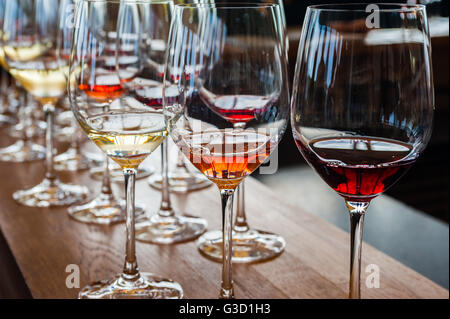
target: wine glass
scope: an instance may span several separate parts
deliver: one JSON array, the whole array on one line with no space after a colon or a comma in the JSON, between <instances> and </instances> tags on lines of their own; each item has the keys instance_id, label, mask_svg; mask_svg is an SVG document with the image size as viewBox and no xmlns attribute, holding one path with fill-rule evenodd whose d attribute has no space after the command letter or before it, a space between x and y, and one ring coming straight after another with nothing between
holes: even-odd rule
<instances>
[{"instance_id":1,"label":"wine glass","mask_svg":"<svg viewBox=\"0 0 450 319\"><path fill-rule=\"evenodd\" d=\"M91 27L92 31L99 35L96 37L97 45L105 49L101 51L94 51L95 47L90 51L92 62L85 62L86 58L84 60L75 62L85 67L89 65L90 74L83 72L78 85L79 94L70 96L71 102L84 103L88 104L90 108L106 112L115 105L120 106L120 99L125 93L125 89L122 85L119 78L116 66L117 30L117 18L113 23L106 19L107 15L99 17L99 21ZM113 194L111 182L111 167L113 163L120 167L116 162L113 162L105 153L105 159L103 163L103 167L100 171L101 183L100 194L90 201L81 205L69 207L68 214L76 220L84 223L109 225L126 221L126 203L121 199L119 199ZM91 4L95 14L103 15L100 10L105 10L109 7L104 1L97 4ZM136 218L140 216L144 213L144 206L140 204L135 205ZM81 7L86 8L91 7L86 4ZM83 48L84 52L90 53L87 49ZM83 43L86 47L89 44ZM120 8L116 5L110 8L116 7ZM91 18L96 17L92 14ZM116 14L118 18L118 11Z\"/></svg>"},{"instance_id":2,"label":"wine glass","mask_svg":"<svg viewBox=\"0 0 450 319\"><path fill-rule=\"evenodd\" d=\"M236 215L233 227L233 242L232 261L238 263L245 263L260 262L272 259L280 255L285 250L286 242L282 236L266 231L253 229L248 225L245 204L245 182L242 182L237 189L236 194ZM199 238L197 245L200 252L206 257L218 262L222 261L222 232L219 230L213 230L206 233ZM285 44L284 48L287 55L288 45L288 41L286 33L286 20L282 1L276 0L260 0L252 2L264 4L277 4L280 6L279 15L274 17L277 22L277 29ZM234 110L235 114L230 114L226 115L220 112L215 112L220 116L224 117L237 128L241 125L252 120L256 114L252 114L251 111L245 110ZM217 4L230 2L230 4L238 1L218 0L203 1L213 4ZM222 76L219 73L215 76Z\"/></svg>"},{"instance_id":3,"label":"wine glass","mask_svg":"<svg viewBox=\"0 0 450 319\"><path fill-rule=\"evenodd\" d=\"M4 20L6 4L6 0L0 0L0 67L5 71L2 71L1 90L2 90L3 110L12 103L14 103L18 112L18 123L8 128L9 131L16 128L18 129L18 141L6 147L0 149L0 161L21 163L45 159L45 148L38 144L32 142L29 128L29 124L26 107L25 108L27 95L21 89L20 94L15 84L14 80L11 81L12 85L8 88L7 83L6 73L9 69L6 59L3 47L8 37L8 31L3 32L4 26ZM7 124L15 124L11 116L1 115L0 122Z\"/></svg>"},{"instance_id":4,"label":"wine glass","mask_svg":"<svg viewBox=\"0 0 450 319\"><path fill-rule=\"evenodd\" d=\"M69 93L72 109L79 124L89 137L107 156L122 167L125 178L127 217L126 223L127 235L125 265L122 273L111 279L98 282L82 288L79 294L81 298L181 298L183 293L180 285L170 280L161 278L148 273L139 273L135 253L135 217L134 204L136 175L138 166L162 143L168 133L163 113L139 105L129 104L122 100L116 100L112 103L105 103L109 98L105 96L105 92L112 96L121 95L124 89L119 81L117 74L110 72L109 65L112 51L115 51L113 57L120 56L120 50L116 43L113 47L109 45L112 36L119 42L119 37L115 37L121 24L121 12L129 10L138 15L145 15L151 4L147 1L122 1L80 0L77 7L73 47L70 66ZM93 97L103 101L98 103L85 103Z\"/></svg>"},{"instance_id":5,"label":"wine glass","mask_svg":"<svg viewBox=\"0 0 450 319\"><path fill-rule=\"evenodd\" d=\"M390 187L412 166L429 141L432 129L434 98L430 51L430 41L425 7L421 5L387 4L377 4L366 11L367 5L358 4L315 5L308 8L302 32L294 81L292 104L292 125L295 140L304 158L327 184L343 197L350 214L351 235L350 272L350 298L360 298L360 270L363 222L366 211L371 201Z\"/></svg>"},{"instance_id":6,"label":"wine glass","mask_svg":"<svg viewBox=\"0 0 450 319\"><path fill-rule=\"evenodd\" d=\"M79 171L87 169L91 166L92 162L89 158L82 153L80 142L82 133L70 109L70 103L67 96L60 103L63 110L56 119L60 121L60 125L66 124L70 132L70 144L68 149L54 158L55 171ZM60 0L62 8L59 18L59 38L60 44L59 55L61 59L69 60L72 41L75 11L75 2L78 0Z\"/></svg>"},{"instance_id":7,"label":"wine glass","mask_svg":"<svg viewBox=\"0 0 450 319\"><path fill-rule=\"evenodd\" d=\"M53 139L54 133L53 129L55 108L58 100L66 93L68 61L59 58L59 51L58 28L60 9L60 1L56 0L39 1L25 0L8 0L5 5L5 11L3 28L6 37L3 48L6 63L10 72L33 97L43 105L47 124L46 133L46 171L44 181L30 189L17 191L13 194L13 198L19 203L27 206L38 207L48 207L69 205L86 199L88 191L87 187L78 185L66 184L60 182L54 170L53 163L54 143Z\"/></svg>"},{"instance_id":8,"label":"wine glass","mask_svg":"<svg viewBox=\"0 0 450 319\"><path fill-rule=\"evenodd\" d=\"M163 87L165 54L173 7L173 1L158 1L149 3L144 14L139 14L136 7L130 5L122 7L117 34L119 41L119 52L127 52L127 55L119 55L117 61L118 74L122 84L127 91L124 102L131 105L163 114ZM136 224L136 240L157 244L172 244L195 239L206 231L207 223L204 219L191 216L177 214L171 205L169 190L167 186L167 144L164 140L162 148L162 170L165 184L162 190L162 198L160 207L157 213L140 218ZM171 94L171 99L176 99L179 94L177 90L173 90Z\"/></svg>"},{"instance_id":9,"label":"wine glass","mask_svg":"<svg viewBox=\"0 0 450 319\"><path fill-rule=\"evenodd\" d=\"M277 23L280 7L275 4L234 4L189 4L176 6L169 41L169 50L165 76L164 107L170 127L169 131L173 140L189 161L219 188L222 202L223 225L222 284L220 298L234 298L231 275L233 194L238 185L267 159L278 144L286 129L289 112L289 95L287 73L287 59ZM180 94L176 100L170 98L169 92L176 89ZM235 126L234 118L241 118L240 124Z\"/></svg>"}]
</instances>

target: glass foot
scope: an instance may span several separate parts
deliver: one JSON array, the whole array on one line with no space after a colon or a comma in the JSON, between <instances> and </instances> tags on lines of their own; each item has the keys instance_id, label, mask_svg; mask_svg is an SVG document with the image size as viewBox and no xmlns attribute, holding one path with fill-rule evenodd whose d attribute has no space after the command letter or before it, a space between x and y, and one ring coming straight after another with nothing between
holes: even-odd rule
<instances>
[{"instance_id":1,"label":"glass foot","mask_svg":"<svg viewBox=\"0 0 450 319\"><path fill-rule=\"evenodd\" d=\"M7 125L12 125L16 124L16 120L13 118L9 116L2 114L0 114L0 126Z\"/></svg>"},{"instance_id":2,"label":"glass foot","mask_svg":"<svg viewBox=\"0 0 450 319\"><path fill-rule=\"evenodd\" d=\"M70 207L68 211L69 216L78 221L84 223L105 225L109 225L126 221L126 203L124 200L116 201L112 195L106 194L100 194L98 197L87 203L82 205ZM140 204L136 203L135 208L135 214L136 218L143 216L145 211L145 206Z\"/></svg>"},{"instance_id":3,"label":"glass foot","mask_svg":"<svg viewBox=\"0 0 450 319\"><path fill-rule=\"evenodd\" d=\"M237 232L233 231L232 258L232 262L241 263L245 263L262 262L277 257L284 251L286 244L285 240L281 236L267 232L255 230L250 230L246 232ZM217 230L208 232L199 238L197 242L197 247L202 254L209 259L218 262L222 262L222 232Z\"/></svg>"},{"instance_id":4,"label":"glass foot","mask_svg":"<svg viewBox=\"0 0 450 319\"><path fill-rule=\"evenodd\" d=\"M84 201L87 197L89 191L87 187L78 185L64 184L57 180L51 181L48 179L44 179L41 183L30 189L17 191L13 195L14 200L20 204L32 207L44 207L65 206Z\"/></svg>"},{"instance_id":5,"label":"glass foot","mask_svg":"<svg viewBox=\"0 0 450 319\"><path fill-rule=\"evenodd\" d=\"M8 133L11 137L18 138L22 138L24 135L24 130L26 130L26 136L29 138L44 136L46 127L46 123L42 121L33 121L33 122L29 124L28 123L24 129L24 127L23 123L19 123L13 126L9 129Z\"/></svg>"},{"instance_id":6,"label":"glass foot","mask_svg":"<svg viewBox=\"0 0 450 319\"><path fill-rule=\"evenodd\" d=\"M60 171L78 171L85 170L91 167L91 163L92 164L88 158L82 154L78 152L73 148L69 148L65 153L60 154L54 158L54 166L55 170Z\"/></svg>"},{"instance_id":7,"label":"glass foot","mask_svg":"<svg viewBox=\"0 0 450 319\"><path fill-rule=\"evenodd\" d=\"M122 275L117 275L113 278L109 280L105 280L94 283L81 289L78 296L81 299L164 299L181 299L183 296L183 291L180 285L170 279L166 279L147 273L140 273L139 279L132 281L123 279Z\"/></svg>"},{"instance_id":8,"label":"glass foot","mask_svg":"<svg viewBox=\"0 0 450 319\"><path fill-rule=\"evenodd\" d=\"M122 169L118 166L117 166L113 164L110 167L110 179L115 182L122 182L124 181L124 177ZM102 167L95 167L90 169L90 177L94 179L95 180L102 180L103 178L104 172L104 168ZM138 168L137 176L137 180L145 178L153 174L155 170L152 168L142 167L144 168Z\"/></svg>"},{"instance_id":9,"label":"glass foot","mask_svg":"<svg viewBox=\"0 0 450 319\"><path fill-rule=\"evenodd\" d=\"M212 182L207 179L203 174L196 174L188 172L182 173L176 172L178 173L169 173L169 186L170 192L179 193L185 193L202 189L211 186ZM148 179L149 185L157 190L161 190L162 178L161 174L156 174Z\"/></svg>"},{"instance_id":10,"label":"glass foot","mask_svg":"<svg viewBox=\"0 0 450 319\"><path fill-rule=\"evenodd\" d=\"M58 142L64 142L69 143L73 138L74 133L75 135L75 128L71 126L64 127L62 126L55 126L55 137Z\"/></svg>"},{"instance_id":11,"label":"glass foot","mask_svg":"<svg viewBox=\"0 0 450 319\"><path fill-rule=\"evenodd\" d=\"M136 240L156 244L173 244L192 240L203 234L207 228L207 221L204 219L187 215L181 216L176 215L172 217L163 217L156 213L155 215L136 221L135 230L136 228Z\"/></svg>"},{"instance_id":12,"label":"glass foot","mask_svg":"<svg viewBox=\"0 0 450 319\"><path fill-rule=\"evenodd\" d=\"M41 160L45 158L45 148L41 145L29 142L30 143L26 143L22 141L17 141L16 143L0 150L0 161L9 162L13 162L20 163Z\"/></svg>"},{"instance_id":13,"label":"glass foot","mask_svg":"<svg viewBox=\"0 0 450 319\"><path fill-rule=\"evenodd\" d=\"M73 112L69 110L70 111L64 111L56 115L56 124L59 126L64 126L62 127L68 126L72 126L74 122L74 117ZM70 109L70 104L69 107Z\"/></svg>"}]
</instances>

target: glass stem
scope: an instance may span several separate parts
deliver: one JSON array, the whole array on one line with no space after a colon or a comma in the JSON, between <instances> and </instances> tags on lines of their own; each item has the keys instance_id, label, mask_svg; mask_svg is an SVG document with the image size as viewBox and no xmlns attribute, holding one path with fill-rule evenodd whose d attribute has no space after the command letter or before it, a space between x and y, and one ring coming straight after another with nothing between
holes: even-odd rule
<instances>
[{"instance_id":1,"label":"glass stem","mask_svg":"<svg viewBox=\"0 0 450 319\"><path fill-rule=\"evenodd\" d=\"M135 191L136 169L130 168L126 168L123 170L125 179L126 203L126 251L125 262L123 271L122 278L127 281L135 281L140 277L136 258L135 247Z\"/></svg>"},{"instance_id":2,"label":"glass stem","mask_svg":"<svg viewBox=\"0 0 450 319\"><path fill-rule=\"evenodd\" d=\"M159 216L165 218L174 216L174 212L171 205L169 188L168 167L169 166L168 159L168 143L166 139L162 144L161 149L161 172L162 176L161 185L161 190L162 198L160 208L158 212Z\"/></svg>"},{"instance_id":3,"label":"glass stem","mask_svg":"<svg viewBox=\"0 0 450 319\"><path fill-rule=\"evenodd\" d=\"M8 91L7 78L7 76L6 71L5 71L2 69L0 69L0 90L2 93ZM3 96L3 93L1 97L0 95L0 114L2 114L7 111L6 106L5 99L6 101L6 96Z\"/></svg>"},{"instance_id":4,"label":"glass stem","mask_svg":"<svg viewBox=\"0 0 450 319\"><path fill-rule=\"evenodd\" d=\"M109 196L112 196L112 191L110 177L109 165L109 161L110 161L108 156L105 156L105 160L103 176L102 180L101 193L101 194Z\"/></svg>"},{"instance_id":5,"label":"glass stem","mask_svg":"<svg viewBox=\"0 0 450 319\"><path fill-rule=\"evenodd\" d=\"M239 232L244 233L248 231L249 227L247 223L245 208L245 181L244 181L238 186L237 191L237 208L235 221L233 229L235 232Z\"/></svg>"},{"instance_id":6,"label":"glass stem","mask_svg":"<svg viewBox=\"0 0 450 319\"><path fill-rule=\"evenodd\" d=\"M27 95L23 92L22 91L19 97L19 101L20 103L18 113L18 125L15 127L19 127L21 130L22 135L21 137L22 141L26 143L28 140L28 130L27 115L27 111L26 106L28 101L27 99Z\"/></svg>"},{"instance_id":7,"label":"glass stem","mask_svg":"<svg viewBox=\"0 0 450 319\"><path fill-rule=\"evenodd\" d=\"M361 262L362 241L363 235L363 230L364 216L367 209L369 205L369 202L356 202L346 201L347 208L350 214L351 235L350 260L350 271L349 294L349 299L360 299L360 284Z\"/></svg>"},{"instance_id":8,"label":"glass stem","mask_svg":"<svg viewBox=\"0 0 450 319\"><path fill-rule=\"evenodd\" d=\"M222 299L234 299L234 293L232 277L232 226L233 204L233 199L234 189L221 189L222 215L223 247L223 254L222 275L222 279L220 297Z\"/></svg>"},{"instance_id":9,"label":"glass stem","mask_svg":"<svg viewBox=\"0 0 450 319\"><path fill-rule=\"evenodd\" d=\"M56 174L54 170L53 152L54 144L53 146L54 138L54 117L55 109L54 105L50 104L44 105L44 109L46 121L46 138L45 136L46 144L46 177L51 183L57 180Z\"/></svg>"},{"instance_id":10,"label":"glass stem","mask_svg":"<svg viewBox=\"0 0 450 319\"><path fill-rule=\"evenodd\" d=\"M70 148L74 149L76 151L76 155L80 153L80 147L79 143L80 139L80 130L77 124L76 122L75 124L75 119L72 119L71 124L74 129L74 133L72 137Z\"/></svg>"}]
</instances>

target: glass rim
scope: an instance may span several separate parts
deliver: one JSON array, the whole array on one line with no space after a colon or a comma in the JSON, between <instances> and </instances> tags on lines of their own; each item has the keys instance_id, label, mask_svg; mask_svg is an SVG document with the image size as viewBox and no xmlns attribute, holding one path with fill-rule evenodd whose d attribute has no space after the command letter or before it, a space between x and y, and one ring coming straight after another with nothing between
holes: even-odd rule
<instances>
[{"instance_id":1,"label":"glass rim","mask_svg":"<svg viewBox=\"0 0 450 319\"><path fill-rule=\"evenodd\" d=\"M391 12L405 13L425 10L426 6L422 4L392 3L336 3L334 4L322 4L307 6L308 10L316 11L331 12L371 12L366 10L369 5L375 5L379 8L378 12L393 13Z\"/></svg>"},{"instance_id":2,"label":"glass rim","mask_svg":"<svg viewBox=\"0 0 450 319\"><path fill-rule=\"evenodd\" d=\"M279 7L279 4L273 3L269 3L247 2L223 2L221 3L193 3L179 4L175 4L174 7L180 9L190 9L201 8L224 9L248 9L257 8L261 9L268 8L275 8Z\"/></svg>"}]
</instances>

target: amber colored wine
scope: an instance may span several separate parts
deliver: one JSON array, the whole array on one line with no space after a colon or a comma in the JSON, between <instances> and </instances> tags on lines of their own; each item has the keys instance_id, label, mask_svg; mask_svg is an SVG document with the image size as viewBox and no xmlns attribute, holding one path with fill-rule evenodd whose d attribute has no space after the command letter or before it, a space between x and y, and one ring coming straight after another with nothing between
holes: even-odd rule
<instances>
[{"instance_id":1,"label":"amber colored wine","mask_svg":"<svg viewBox=\"0 0 450 319\"><path fill-rule=\"evenodd\" d=\"M272 148L270 141L270 137L265 134L243 131L235 132L213 131L183 136L183 147L189 147L189 159L195 167L201 171L204 175L214 182L221 188L234 188L247 176L257 169L270 155Z\"/></svg>"},{"instance_id":2,"label":"amber colored wine","mask_svg":"<svg viewBox=\"0 0 450 319\"><path fill-rule=\"evenodd\" d=\"M154 112L120 113L111 112L94 116L87 119L86 123L81 123L81 125L88 135L90 139L94 141L98 147L123 168L137 168L146 158L150 154L162 143L167 134L167 130L163 113Z\"/></svg>"},{"instance_id":3,"label":"amber colored wine","mask_svg":"<svg viewBox=\"0 0 450 319\"><path fill-rule=\"evenodd\" d=\"M305 158L327 184L347 200L352 201L365 201L370 200L387 190L391 186L412 166L416 159L412 154L413 150L411 145L397 141L388 139L360 137L332 137L313 140L308 144L296 141L301 152Z\"/></svg>"},{"instance_id":4,"label":"amber colored wine","mask_svg":"<svg viewBox=\"0 0 450 319\"><path fill-rule=\"evenodd\" d=\"M90 97L94 99L103 101L104 100L113 100L122 96L124 92L124 88L120 84L108 85L92 85L80 84L79 89L83 91Z\"/></svg>"}]
</instances>

